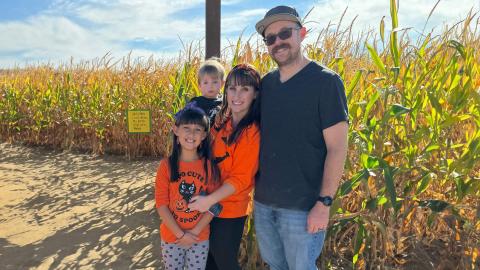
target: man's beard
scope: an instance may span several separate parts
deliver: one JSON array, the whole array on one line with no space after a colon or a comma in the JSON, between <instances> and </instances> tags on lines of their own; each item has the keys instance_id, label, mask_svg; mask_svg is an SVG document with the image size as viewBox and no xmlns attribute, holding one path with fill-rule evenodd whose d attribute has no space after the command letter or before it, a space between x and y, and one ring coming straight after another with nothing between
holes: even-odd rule
<instances>
[{"instance_id":1,"label":"man's beard","mask_svg":"<svg viewBox=\"0 0 480 270\"><path fill-rule=\"evenodd\" d=\"M279 67L291 64L292 63L297 59L299 51L292 51L292 49L290 45L286 43L283 43L273 48L271 52L271 55L273 59L277 64ZM276 52L281 49L289 49L289 53L286 60L281 61L275 57Z\"/></svg>"}]
</instances>

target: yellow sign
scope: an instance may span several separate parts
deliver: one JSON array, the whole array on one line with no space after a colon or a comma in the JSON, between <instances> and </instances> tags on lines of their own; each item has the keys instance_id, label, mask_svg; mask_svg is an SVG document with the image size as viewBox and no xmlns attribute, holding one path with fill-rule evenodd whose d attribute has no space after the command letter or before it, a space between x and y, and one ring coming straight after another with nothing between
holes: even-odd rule
<instances>
[{"instance_id":1,"label":"yellow sign","mask_svg":"<svg viewBox=\"0 0 480 270\"><path fill-rule=\"evenodd\" d=\"M149 110L127 110L127 125L128 133L151 133L151 114Z\"/></svg>"}]
</instances>

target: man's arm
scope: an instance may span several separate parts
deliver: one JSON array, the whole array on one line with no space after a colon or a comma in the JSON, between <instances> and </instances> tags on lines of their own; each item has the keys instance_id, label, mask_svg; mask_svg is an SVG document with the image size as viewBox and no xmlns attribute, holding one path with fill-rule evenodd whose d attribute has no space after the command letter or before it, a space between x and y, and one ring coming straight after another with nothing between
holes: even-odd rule
<instances>
[{"instance_id":1,"label":"man's arm","mask_svg":"<svg viewBox=\"0 0 480 270\"><path fill-rule=\"evenodd\" d=\"M343 174L346 157L347 156L348 140L347 136L348 130L348 124L345 122L340 122L335 125L324 130L323 133L327 149L322 186L320 193L320 196L329 196L333 197L336 193L340 180Z\"/></svg>"},{"instance_id":2,"label":"man's arm","mask_svg":"<svg viewBox=\"0 0 480 270\"><path fill-rule=\"evenodd\" d=\"M343 121L323 130L323 134L325 141L327 152L324 168L323 180L321 190L319 196L328 196L333 197L336 193L339 183L343 173L345 161L347 153L348 141L347 135L348 131L348 122ZM330 207L325 206L321 202L317 202L308 215L307 224L309 233L314 233L326 229L328 224Z\"/></svg>"}]
</instances>

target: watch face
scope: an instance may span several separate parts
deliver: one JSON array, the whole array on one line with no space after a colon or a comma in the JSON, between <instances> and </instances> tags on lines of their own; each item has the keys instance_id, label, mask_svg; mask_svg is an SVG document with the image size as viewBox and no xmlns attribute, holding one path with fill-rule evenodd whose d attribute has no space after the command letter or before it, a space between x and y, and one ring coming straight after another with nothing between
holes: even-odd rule
<instances>
[{"instance_id":1,"label":"watch face","mask_svg":"<svg viewBox=\"0 0 480 270\"><path fill-rule=\"evenodd\" d=\"M324 200L324 204L327 206L331 206L332 202L333 202L332 198L328 197L327 196Z\"/></svg>"},{"instance_id":2,"label":"watch face","mask_svg":"<svg viewBox=\"0 0 480 270\"><path fill-rule=\"evenodd\" d=\"M333 201L333 199L329 196L321 197L321 195L318 199L318 201L322 202L325 206L331 206L331 205Z\"/></svg>"}]
</instances>

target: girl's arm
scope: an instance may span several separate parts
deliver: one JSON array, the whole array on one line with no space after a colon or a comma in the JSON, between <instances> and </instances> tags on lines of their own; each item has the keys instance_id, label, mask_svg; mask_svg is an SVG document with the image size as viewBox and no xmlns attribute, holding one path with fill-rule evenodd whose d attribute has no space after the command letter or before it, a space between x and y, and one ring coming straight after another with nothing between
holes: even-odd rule
<instances>
[{"instance_id":1,"label":"girl's arm","mask_svg":"<svg viewBox=\"0 0 480 270\"><path fill-rule=\"evenodd\" d=\"M184 231L179 227L169 209L166 205L163 205L157 208L157 212L159 215L161 219L162 223L164 223L177 238L181 238L184 234Z\"/></svg>"},{"instance_id":2,"label":"girl's arm","mask_svg":"<svg viewBox=\"0 0 480 270\"><path fill-rule=\"evenodd\" d=\"M175 243L182 247L187 248L191 247L194 243L198 243L199 239L197 235L187 231L183 231L178 225L175 220L167 206L161 206L156 209L162 221L171 231L177 238L177 240Z\"/></svg>"},{"instance_id":3,"label":"girl's arm","mask_svg":"<svg viewBox=\"0 0 480 270\"><path fill-rule=\"evenodd\" d=\"M191 233L197 236L201 233L206 226L210 223L213 218L213 215L209 212L207 212L203 214L200 220L198 222L195 227L188 231Z\"/></svg>"},{"instance_id":4,"label":"girl's arm","mask_svg":"<svg viewBox=\"0 0 480 270\"><path fill-rule=\"evenodd\" d=\"M184 232L176 222L168 206L170 200L169 195L169 180L170 176L168 168L168 162L164 158L160 164L157 171L155 187L155 198L157 211L162 221L167 227L173 233L177 239L176 243L181 246L188 248L194 243L198 241L198 237L188 232Z\"/></svg>"}]
</instances>

